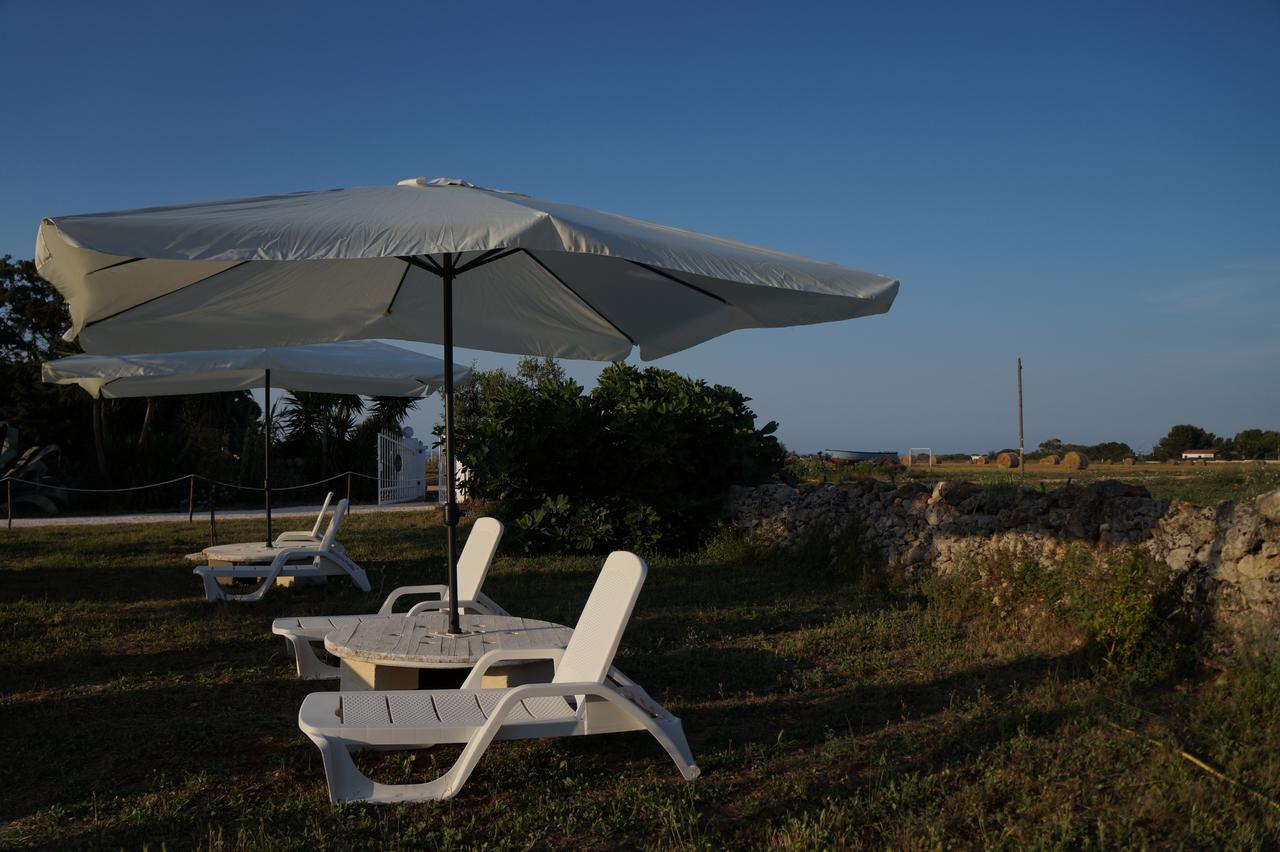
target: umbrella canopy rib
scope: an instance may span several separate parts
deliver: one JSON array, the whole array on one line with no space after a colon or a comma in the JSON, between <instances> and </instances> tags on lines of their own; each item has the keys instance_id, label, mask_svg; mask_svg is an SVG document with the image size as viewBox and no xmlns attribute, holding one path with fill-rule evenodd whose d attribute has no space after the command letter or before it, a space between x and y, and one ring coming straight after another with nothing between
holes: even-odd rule
<instances>
[{"instance_id":1,"label":"umbrella canopy rib","mask_svg":"<svg viewBox=\"0 0 1280 852\"><path fill-rule=\"evenodd\" d=\"M404 284L406 278L409 272L413 267L412 263L406 261L404 270L401 275L390 300L385 310L385 315L390 315L396 300Z\"/></svg>"},{"instance_id":2,"label":"umbrella canopy rib","mask_svg":"<svg viewBox=\"0 0 1280 852\"><path fill-rule=\"evenodd\" d=\"M467 272L488 264L519 254L526 256L545 273L623 337L633 346L637 346L638 342L556 273L532 252L522 248L501 250L497 249L486 251L474 260L454 269L451 274L456 278ZM433 257L425 255L403 257L406 267L384 313L390 314L410 268L415 266L443 278L447 272L436 264ZM727 304L723 298L670 276L665 276L682 285ZM447 253L451 265L454 254Z\"/></svg>"},{"instance_id":3,"label":"umbrella canopy rib","mask_svg":"<svg viewBox=\"0 0 1280 852\"><path fill-rule=\"evenodd\" d=\"M572 294L588 308L621 335L633 346L638 345L636 340L621 328L611 319L597 308L531 252L521 249L520 251L525 254L546 273L566 290Z\"/></svg>"},{"instance_id":4,"label":"umbrella canopy rib","mask_svg":"<svg viewBox=\"0 0 1280 852\"><path fill-rule=\"evenodd\" d=\"M685 281L674 275L659 268L638 261L628 260L628 262L634 265L689 289L700 294L713 299L723 304L730 304L727 300L719 295Z\"/></svg>"},{"instance_id":5,"label":"umbrella canopy rib","mask_svg":"<svg viewBox=\"0 0 1280 852\"><path fill-rule=\"evenodd\" d=\"M90 271L85 275L87 277L103 271L131 264L144 259L142 258L135 257L106 265Z\"/></svg>"},{"instance_id":6,"label":"umbrella canopy rib","mask_svg":"<svg viewBox=\"0 0 1280 852\"><path fill-rule=\"evenodd\" d=\"M456 274L461 274L472 270L490 263L505 258L522 250L513 248L511 249L492 249L483 253L478 257L460 267L456 270Z\"/></svg>"},{"instance_id":7,"label":"umbrella canopy rib","mask_svg":"<svg viewBox=\"0 0 1280 852\"><path fill-rule=\"evenodd\" d=\"M109 315L85 323L85 329L118 317L124 314L197 285L207 282L219 276L245 265L248 261L242 261L234 265L170 291L136 303Z\"/></svg>"}]
</instances>

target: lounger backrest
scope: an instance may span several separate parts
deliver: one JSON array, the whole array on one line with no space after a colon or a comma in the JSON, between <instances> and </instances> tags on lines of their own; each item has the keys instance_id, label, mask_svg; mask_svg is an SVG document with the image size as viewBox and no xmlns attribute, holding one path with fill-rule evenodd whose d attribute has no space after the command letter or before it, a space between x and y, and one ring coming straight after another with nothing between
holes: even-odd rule
<instances>
[{"instance_id":1,"label":"lounger backrest","mask_svg":"<svg viewBox=\"0 0 1280 852\"><path fill-rule=\"evenodd\" d=\"M339 501L331 518L328 526L320 545L321 550L329 550L333 545L336 540L337 533L348 508L348 500L345 498Z\"/></svg>"},{"instance_id":2,"label":"lounger backrest","mask_svg":"<svg viewBox=\"0 0 1280 852\"><path fill-rule=\"evenodd\" d=\"M640 557L626 551L615 551L608 556L582 612L553 678L554 683L575 682L602 683L611 665L647 573L647 565Z\"/></svg>"},{"instance_id":3,"label":"lounger backrest","mask_svg":"<svg viewBox=\"0 0 1280 852\"><path fill-rule=\"evenodd\" d=\"M458 560L457 568L458 576L458 592L460 600L476 600L483 587L486 576L504 533L504 525L493 517L481 517L474 522Z\"/></svg>"},{"instance_id":4,"label":"lounger backrest","mask_svg":"<svg viewBox=\"0 0 1280 852\"><path fill-rule=\"evenodd\" d=\"M310 534L313 538L317 537L321 526L324 520L325 514L331 501L334 493L332 491L327 494L323 504L318 514Z\"/></svg>"}]
</instances>

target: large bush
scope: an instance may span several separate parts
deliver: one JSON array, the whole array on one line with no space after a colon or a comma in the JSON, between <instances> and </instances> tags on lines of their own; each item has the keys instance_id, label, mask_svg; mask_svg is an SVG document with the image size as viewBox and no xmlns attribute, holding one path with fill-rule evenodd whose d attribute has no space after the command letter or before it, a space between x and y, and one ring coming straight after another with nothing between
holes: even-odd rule
<instances>
[{"instance_id":1,"label":"large bush","mask_svg":"<svg viewBox=\"0 0 1280 852\"><path fill-rule=\"evenodd\" d=\"M460 393L456 422L458 456L470 471L470 495L491 502L525 550L593 551L622 546L644 552L683 550L700 544L714 526L729 486L764 482L782 467L785 452L773 434L776 422L758 429L747 398L732 388L683 377L671 371L614 364L604 370L591 393L565 375L554 362L526 359L514 375L501 370L475 373L471 384Z\"/></svg>"}]
</instances>

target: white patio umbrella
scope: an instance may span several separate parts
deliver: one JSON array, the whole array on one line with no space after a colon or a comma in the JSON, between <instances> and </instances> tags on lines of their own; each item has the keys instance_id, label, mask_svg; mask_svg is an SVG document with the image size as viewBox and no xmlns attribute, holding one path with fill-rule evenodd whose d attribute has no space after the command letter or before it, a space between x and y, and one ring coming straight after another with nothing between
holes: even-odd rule
<instances>
[{"instance_id":1,"label":"white patio umbrella","mask_svg":"<svg viewBox=\"0 0 1280 852\"><path fill-rule=\"evenodd\" d=\"M121 398L197 394L264 388L264 487L268 547L272 542L270 459L271 412L269 395L272 385L292 391L420 398L445 385L445 363L439 358L378 341L357 340L300 346L115 355L80 354L45 363L41 369L44 383L77 384L95 398ZM464 381L470 370L456 367L453 372L454 381Z\"/></svg>"},{"instance_id":2,"label":"white patio umbrella","mask_svg":"<svg viewBox=\"0 0 1280 852\"><path fill-rule=\"evenodd\" d=\"M125 352L144 340L154 350L184 349L196 345L275 345L376 337L410 339L444 344L445 464L453 467L452 361L454 344L493 351L619 361L638 346L645 361L670 354L735 329L800 325L885 313L896 296L899 282L888 277L637 219L480 187L456 180L417 178L392 186L353 188L44 219L37 234L36 266L67 298L75 334L88 352ZM450 588L456 590L456 500L451 477L445 511ZM458 630L456 608L451 608L451 630Z\"/></svg>"}]
</instances>

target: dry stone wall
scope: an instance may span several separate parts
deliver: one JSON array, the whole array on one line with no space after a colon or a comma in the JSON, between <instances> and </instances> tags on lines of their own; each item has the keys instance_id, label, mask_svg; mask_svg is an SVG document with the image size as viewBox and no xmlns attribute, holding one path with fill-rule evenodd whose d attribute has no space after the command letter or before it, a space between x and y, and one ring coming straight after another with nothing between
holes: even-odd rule
<instances>
[{"instance_id":1,"label":"dry stone wall","mask_svg":"<svg viewBox=\"0 0 1280 852\"><path fill-rule=\"evenodd\" d=\"M943 574L966 570L1001 552L1053 562L1063 558L1068 548L1082 544L1101 551L1118 546L1143 546L1166 565L1187 592L1206 602L1204 618L1222 650L1236 650L1261 642L1275 642L1280 634L1280 489L1250 501L1206 507L1154 499L1145 488L1113 480L1043 491L1005 487L986 487L966 482L941 482L931 488L915 482L900 486L868 478L850 483L795 487L776 485L732 489L728 505L734 522L753 536L781 549L795 546L809 534L837 537L855 524L865 544L879 552L886 567L911 574L926 568Z\"/></svg>"}]
</instances>

